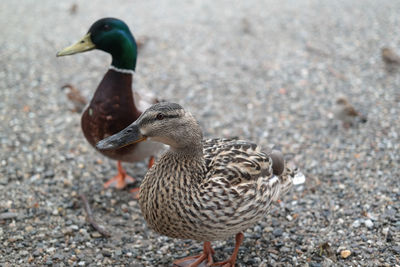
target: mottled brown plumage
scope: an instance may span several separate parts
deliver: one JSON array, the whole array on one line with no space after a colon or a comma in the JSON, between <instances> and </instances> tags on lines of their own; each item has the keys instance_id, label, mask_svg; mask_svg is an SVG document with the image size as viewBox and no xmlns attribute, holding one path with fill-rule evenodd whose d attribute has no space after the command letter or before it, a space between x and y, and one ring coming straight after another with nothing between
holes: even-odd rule
<instances>
[{"instance_id":1,"label":"mottled brown plumage","mask_svg":"<svg viewBox=\"0 0 400 267\"><path fill-rule=\"evenodd\" d=\"M355 109L348 101L345 97L339 97L336 102L336 106L334 112L335 117L338 119L342 121L343 125L344 128L348 128L355 124L356 122L360 122L363 123L367 122L367 117Z\"/></svg>"},{"instance_id":2,"label":"mottled brown plumage","mask_svg":"<svg viewBox=\"0 0 400 267\"><path fill-rule=\"evenodd\" d=\"M391 48L387 47L383 47L381 50L381 55L382 59L385 64L385 70L389 73L393 73L399 70L400 66L400 56Z\"/></svg>"},{"instance_id":3,"label":"mottled brown plumage","mask_svg":"<svg viewBox=\"0 0 400 267\"><path fill-rule=\"evenodd\" d=\"M400 57L393 49L386 47L385 47L381 49L381 55L382 59L386 64L395 65L400 65Z\"/></svg>"},{"instance_id":4,"label":"mottled brown plumage","mask_svg":"<svg viewBox=\"0 0 400 267\"><path fill-rule=\"evenodd\" d=\"M275 201L291 187L293 178L298 172L284 166L283 160L279 152L263 153L256 144L247 141L232 139L210 139L202 140L202 133L199 125L192 115L177 104L163 102L155 105L144 112L139 119L123 131L100 142L97 146L101 149L110 149L121 146L128 142L149 138L169 145L170 149L164 153L148 172L141 185L139 201L143 215L150 228L161 234L174 238L191 239L205 242L203 255L195 259L191 258L189 262L198 261L194 266L204 260L212 260L209 241L226 239L236 234L237 242L234 253L230 259L222 264L229 266L234 266L237 250L243 238L241 232L265 217L269 210L271 203ZM275 167L270 154L274 154L277 161ZM186 262L181 260L175 263L180 266L184 266ZM274 172L281 174L276 176Z\"/></svg>"},{"instance_id":5,"label":"mottled brown plumage","mask_svg":"<svg viewBox=\"0 0 400 267\"><path fill-rule=\"evenodd\" d=\"M69 13L72 15L75 15L77 13L78 9L78 5L77 3L73 3L70 7L69 9Z\"/></svg>"},{"instance_id":6,"label":"mottled brown plumage","mask_svg":"<svg viewBox=\"0 0 400 267\"><path fill-rule=\"evenodd\" d=\"M291 182L289 175L294 173L287 169L285 174L278 178L273 175L271 158L259 150L255 144L239 140L211 139L203 142L203 153L191 155L178 153L170 151L163 155L148 172L142 184L140 202L143 214L150 227L160 233L174 238L191 239L202 241L211 241L225 239L245 230L265 216L269 209L271 202L277 200L282 193L289 189Z\"/></svg>"},{"instance_id":7,"label":"mottled brown plumage","mask_svg":"<svg viewBox=\"0 0 400 267\"><path fill-rule=\"evenodd\" d=\"M66 85L62 86L62 89L68 88L70 90L67 92L67 96L68 98L74 106L75 107L71 110L78 113L81 113L87 104L87 102L86 98L84 98L78 89L74 86L70 84L64 84Z\"/></svg>"}]
</instances>

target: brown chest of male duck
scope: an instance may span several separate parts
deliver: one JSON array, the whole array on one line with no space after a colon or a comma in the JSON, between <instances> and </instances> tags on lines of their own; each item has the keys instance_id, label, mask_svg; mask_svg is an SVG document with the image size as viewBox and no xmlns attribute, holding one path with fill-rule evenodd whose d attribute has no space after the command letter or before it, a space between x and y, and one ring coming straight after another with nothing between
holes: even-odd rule
<instances>
[{"instance_id":1,"label":"brown chest of male duck","mask_svg":"<svg viewBox=\"0 0 400 267\"><path fill-rule=\"evenodd\" d=\"M122 130L140 116L141 112L136 108L133 102L133 96L131 87L132 79L132 74L122 73L110 69L105 75L94 95L90 103L82 115L81 126L85 137L92 146L101 140ZM137 161L140 155L136 156L132 152L138 144L132 144L116 150L110 151L99 151L103 154L113 159L130 162Z\"/></svg>"}]
</instances>

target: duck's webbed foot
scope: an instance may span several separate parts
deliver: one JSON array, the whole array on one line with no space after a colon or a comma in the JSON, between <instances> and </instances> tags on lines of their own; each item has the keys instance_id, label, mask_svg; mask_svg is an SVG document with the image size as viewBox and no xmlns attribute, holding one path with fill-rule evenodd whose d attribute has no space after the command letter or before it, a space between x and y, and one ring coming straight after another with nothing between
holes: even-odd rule
<instances>
[{"instance_id":1,"label":"duck's webbed foot","mask_svg":"<svg viewBox=\"0 0 400 267\"><path fill-rule=\"evenodd\" d=\"M118 188L116 189L121 189L125 188L128 184L136 182L135 181L135 179L127 174L125 170L123 168L120 161L119 160L117 164L118 170L118 174L105 183L104 184L104 188L113 187Z\"/></svg>"},{"instance_id":2,"label":"duck's webbed foot","mask_svg":"<svg viewBox=\"0 0 400 267\"><path fill-rule=\"evenodd\" d=\"M134 188L130 190L130 193L132 193L132 197L137 200L139 199L139 197L140 187L136 187L138 188Z\"/></svg>"},{"instance_id":3,"label":"duck's webbed foot","mask_svg":"<svg viewBox=\"0 0 400 267\"><path fill-rule=\"evenodd\" d=\"M203 252L200 254L195 256L191 256L181 259L174 261L174 267L204 267L213 265L213 259L212 257L215 252L214 251L211 246L210 242L206 241L205 243L204 241Z\"/></svg>"},{"instance_id":4,"label":"duck's webbed foot","mask_svg":"<svg viewBox=\"0 0 400 267\"><path fill-rule=\"evenodd\" d=\"M153 156L151 156L148 163L148 169L150 169L153 165L155 161L155 157Z\"/></svg>"},{"instance_id":5,"label":"duck's webbed foot","mask_svg":"<svg viewBox=\"0 0 400 267\"><path fill-rule=\"evenodd\" d=\"M236 242L233 254L231 256L228 260L222 262L218 262L211 265L213 266L232 267L236 266L235 265L239 249L240 246L243 241L244 237L243 233L238 233L236 236Z\"/></svg>"}]
</instances>

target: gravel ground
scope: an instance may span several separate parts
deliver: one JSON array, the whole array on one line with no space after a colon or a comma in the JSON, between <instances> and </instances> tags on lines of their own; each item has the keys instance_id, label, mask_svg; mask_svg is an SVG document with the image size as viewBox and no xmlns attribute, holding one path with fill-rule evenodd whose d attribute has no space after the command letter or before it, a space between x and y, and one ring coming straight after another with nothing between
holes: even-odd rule
<instances>
[{"instance_id":1,"label":"gravel ground","mask_svg":"<svg viewBox=\"0 0 400 267\"><path fill-rule=\"evenodd\" d=\"M110 63L109 56L99 51L63 58L55 58L56 51L79 39L96 19L106 16L119 17L127 22L136 37L148 37L140 53L134 87L155 92L162 98L177 102L193 112L201 123L207 136L238 136L266 145L280 145L287 158L297 164L307 176L306 184L295 188L261 222L245 232L245 241L239 252L237 266L400 266L400 260L400 157L399 153L400 73L386 73L380 57L380 47L389 45L399 52L400 2L391 0L337 1L300 0L294 1L163 1L103 1L77 2L76 11L71 13L72 1L20 1L2 0L0 4L1 39L0 94L0 165L0 266L89 266L98 265L169 266L174 259L199 252L202 244L188 240L175 240L160 236L147 228L137 203L126 190L102 189L102 183L116 172L115 162L102 157L89 146L80 131L80 114L70 112L71 105L60 87L67 82L77 85L86 97L90 97ZM335 98L344 94L359 108L368 113L368 123L346 130L331 116ZM105 239L87 224L79 195L86 194L96 217L113 235ZM215 242L216 260L226 259L233 250L233 239ZM146 171L146 162L125 165L131 175L142 178Z\"/></svg>"}]
</instances>

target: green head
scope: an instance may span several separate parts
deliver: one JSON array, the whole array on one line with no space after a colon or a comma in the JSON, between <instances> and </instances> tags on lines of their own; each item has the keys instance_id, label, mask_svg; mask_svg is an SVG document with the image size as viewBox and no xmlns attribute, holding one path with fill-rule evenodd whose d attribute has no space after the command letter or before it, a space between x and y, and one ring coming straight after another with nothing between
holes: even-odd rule
<instances>
[{"instance_id":1,"label":"green head","mask_svg":"<svg viewBox=\"0 0 400 267\"><path fill-rule=\"evenodd\" d=\"M75 44L64 49L56 54L60 56L70 55L96 49L104 51L112 55L112 61L111 65L120 69L131 70L135 70L137 55L137 46L135 40L128 27L123 21L113 18L104 18L95 22L90 28L87 34L79 41Z\"/></svg>"}]
</instances>

